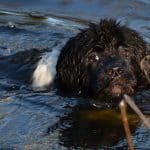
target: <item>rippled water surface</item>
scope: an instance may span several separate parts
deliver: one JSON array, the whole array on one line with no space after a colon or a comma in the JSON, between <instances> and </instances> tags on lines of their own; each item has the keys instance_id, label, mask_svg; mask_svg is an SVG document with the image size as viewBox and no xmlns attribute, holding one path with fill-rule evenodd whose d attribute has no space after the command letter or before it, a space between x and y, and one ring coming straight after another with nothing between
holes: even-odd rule
<instances>
[{"instance_id":1,"label":"rippled water surface","mask_svg":"<svg viewBox=\"0 0 150 150\"><path fill-rule=\"evenodd\" d=\"M144 38L148 46L150 43L150 4L149 0L130 0L122 1L116 0L112 1L98 0L37 0L1 0L0 5L0 149L56 149L127 149L128 145L126 141L125 135L119 112L117 108L97 109L89 105L86 99L65 97L61 96L57 94L57 89L53 89L41 92L33 90L30 85L31 81L30 76L36 66L37 62L43 54L55 50L60 50L68 39L78 33L79 29L86 28L89 22L98 22L101 18L108 17L112 17L124 24L136 30ZM135 148L143 150L150 148L150 131L146 128L142 124L134 113L128 113ZM148 117L150 114L150 90L139 91L135 96L136 101L139 106Z\"/></svg>"}]
</instances>

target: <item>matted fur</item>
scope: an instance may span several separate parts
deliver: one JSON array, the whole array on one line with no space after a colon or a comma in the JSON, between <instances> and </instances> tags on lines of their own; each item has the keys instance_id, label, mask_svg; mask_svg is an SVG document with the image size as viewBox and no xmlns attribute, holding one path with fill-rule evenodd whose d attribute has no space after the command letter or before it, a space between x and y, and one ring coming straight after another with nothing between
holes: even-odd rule
<instances>
[{"instance_id":1,"label":"matted fur","mask_svg":"<svg viewBox=\"0 0 150 150\"><path fill-rule=\"evenodd\" d=\"M63 48L59 57L56 68L57 73L56 78L59 89L64 92L71 93L76 95L82 93L83 95L95 97L96 96L104 96L102 95L113 97L113 92L120 91L123 93L116 93L119 95L126 93L132 95L135 87L137 87L142 84L145 79L144 75L140 69L140 63L142 59L147 55L146 45L143 39L139 36L137 32L123 25L121 25L114 20L110 19L103 19L97 24L90 24L88 28L83 30L74 37L69 40ZM108 73L111 68L122 68L123 72L120 76L114 79L113 76ZM92 59L92 54L97 60ZM112 88L112 93L110 92ZM97 55L97 57L94 56Z\"/></svg>"}]
</instances>

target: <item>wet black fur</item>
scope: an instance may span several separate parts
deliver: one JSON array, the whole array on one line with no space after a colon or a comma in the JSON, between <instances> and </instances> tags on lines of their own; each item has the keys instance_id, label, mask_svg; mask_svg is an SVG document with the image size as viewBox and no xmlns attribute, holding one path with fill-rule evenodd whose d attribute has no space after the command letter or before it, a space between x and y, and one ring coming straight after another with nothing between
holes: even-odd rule
<instances>
[{"instance_id":1,"label":"wet black fur","mask_svg":"<svg viewBox=\"0 0 150 150\"><path fill-rule=\"evenodd\" d=\"M88 28L83 30L74 37L69 40L63 48L59 57L56 68L57 72L56 77L59 89L64 92L71 93L76 95L80 93L79 91L81 91L83 95L89 96L93 96L93 86L95 86L95 90L97 85L92 77L95 72L93 68L93 73L88 69L93 66L87 61L89 54L94 52L98 53L100 59L97 65L96 70L100 70L101 69L100 65L102 61L106 56L106 60L110 56L115 56L126 63L130 71L130 65L134 73L136 77L135 77L138 83L136 84L141 84L143 75L141 72L139 65L142 58L147 55L146 45L143 39L139 36L137 32L125 26L121 25L114 20L108 19L103 19L97 24L90 24ZM125 51L129 52L129 57L127 58L122 57L118 54L120 47ZM104 85L105 80L101 80L98 86Z\"/></svg>"}]
</instances>

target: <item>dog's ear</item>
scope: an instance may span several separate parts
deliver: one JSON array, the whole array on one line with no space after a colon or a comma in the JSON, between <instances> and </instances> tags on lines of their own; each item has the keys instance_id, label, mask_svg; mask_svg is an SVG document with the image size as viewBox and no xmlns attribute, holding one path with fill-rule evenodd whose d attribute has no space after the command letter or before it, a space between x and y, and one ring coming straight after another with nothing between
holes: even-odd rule
<instances>
[{"instance_id":1,"label":"dog's ear","mask_svg":"<svg viewBox=\"0 0 150 150\"><path fill-rule=\"evenodd\" d=\"M150 83L150 55L145 56L141 61L140 64L141 69L144 73L149 83Z\"/></svg>"}]
</instances>

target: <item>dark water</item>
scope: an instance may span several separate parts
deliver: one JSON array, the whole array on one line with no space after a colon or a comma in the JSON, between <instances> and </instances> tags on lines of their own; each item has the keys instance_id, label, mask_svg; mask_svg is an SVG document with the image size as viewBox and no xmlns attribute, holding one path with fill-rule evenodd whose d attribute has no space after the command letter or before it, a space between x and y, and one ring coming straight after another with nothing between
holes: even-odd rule
<instances>
[{"instance_id":1,"label":"dark water","mask_svg":"<svg viewBox=\"0 0 150 150\"><path fill-rule=\"evenodd\" d=\"M111 17L115 18L122 23L138 31L148 44L150 44L150 4L149 0L142 0L122 1L116 0L112 1L98 0L50 0L19 0L1 0L0 3L0 149L55 149L114 149L127 149L128 146L126 140L119 112L117 108L111 109L98 109L94 108L88 104L86 99L80 99L67 97L63 97L57 94L57 89L53 89L49 91L42 92L34 91L30 85L29 75L36 68L36 62L40 59L38 56L50 51L62 48L66 40L78 33L80 28L85 28L90 21L98 22L100 18L107 17ZM136 149L150 149L150 131L146 128L142 124L134 113L130 113L129 116L131 131L132 129L133 141ZM135 96L137 103L144 113L150 116L150 90L139 91Z\"/></svg>"}]
</instances>

